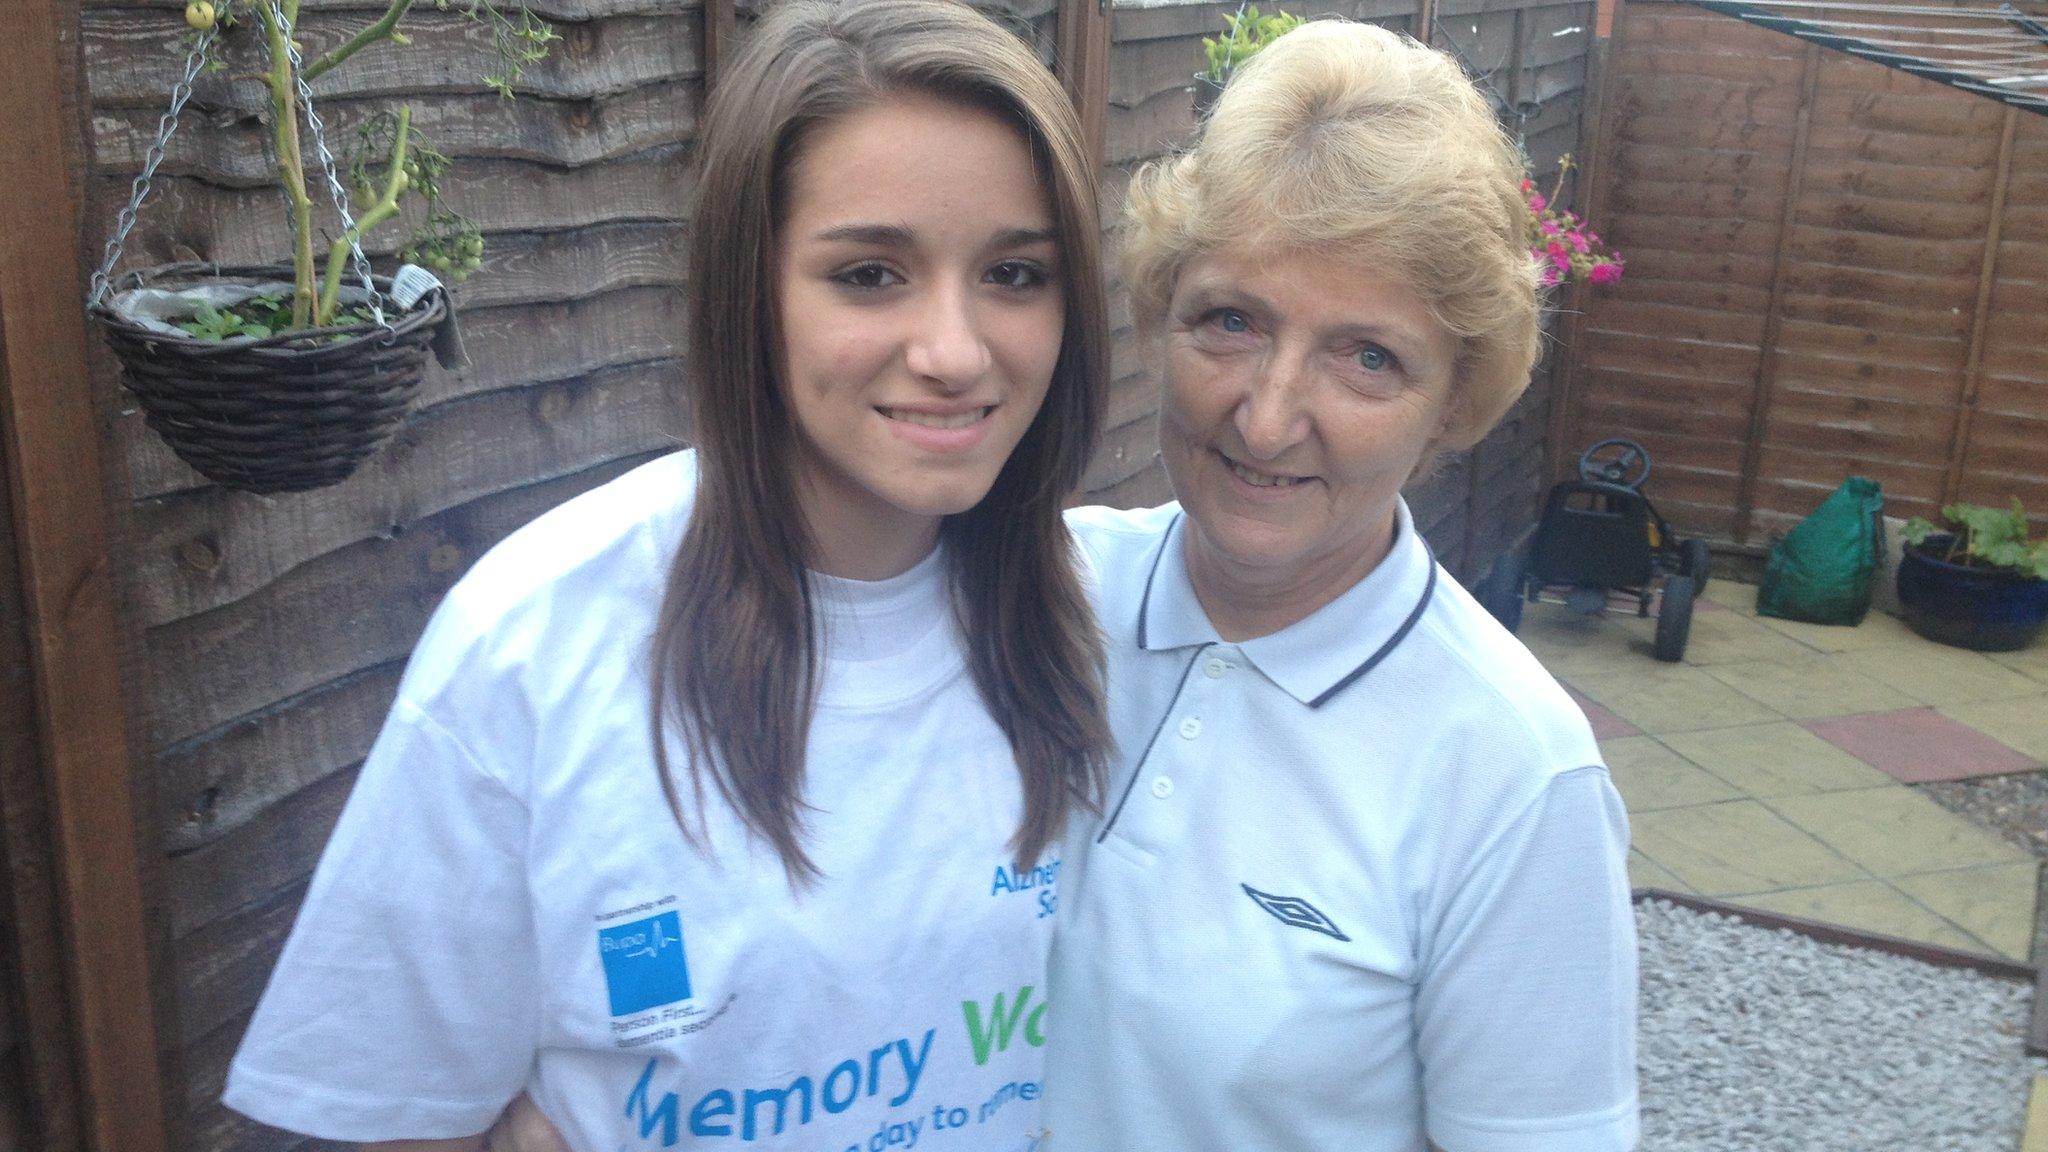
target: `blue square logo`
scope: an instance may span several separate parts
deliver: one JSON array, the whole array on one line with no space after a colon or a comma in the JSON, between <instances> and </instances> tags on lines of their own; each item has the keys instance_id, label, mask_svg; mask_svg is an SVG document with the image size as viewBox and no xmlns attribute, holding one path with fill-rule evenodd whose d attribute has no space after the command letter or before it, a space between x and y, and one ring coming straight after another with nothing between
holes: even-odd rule
<instances>
[{"instance_id":1,"label":"blue square logo","mask_svg":"<svg viewBox=\"0 0 2048 1152\"><path fill-rule=\"evenodd\" d=\"M598 930L598 946L607 983L612 1016L622 1016L692 997L678 913L672 911L631 923Z\"/></svg>"}]
</instances>

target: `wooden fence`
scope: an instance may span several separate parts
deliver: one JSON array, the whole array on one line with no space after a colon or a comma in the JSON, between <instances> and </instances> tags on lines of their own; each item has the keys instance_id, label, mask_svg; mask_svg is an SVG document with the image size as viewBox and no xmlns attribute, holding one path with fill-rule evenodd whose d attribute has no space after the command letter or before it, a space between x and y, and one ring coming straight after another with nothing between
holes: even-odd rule
<instances>
[{"instance_id":1,"label":"wooden fence","mask_svg":"<svg viewBox=\"0 0 2048 1152\"><path fill-rule=\"evenodd\" d=\"M1643 441L1658 464L1653 495L1682 531L1748 544L1797 521L1849 473L1880 480L1894 514L1925 514L1953 499L1999 504L2019 494L2037 518L2048 517L2048 158L2048 118L1677 2L1628 0L1618 13L1593 214L1629 260L1625 280L1588 301L1569 370L1572 443L1618 434Z\"/></svg>"},{"instance_id":2,"label":"wooden fence","mask_svg":"<svg viewBox=\"0 0 2048 1152\"><path fill-rule=\"evenodd\" d=\"M60 486L106 492L104 565L119 612L98 641L120 654L110 737L136 749L94 761L103 778L129 771L140 858L129 881L151 910L143 924L109 914L147 961L146 1027L111 1061L118 1040L66 1047L77 992L60 988L58 926L82 915L52 890L85 867L37 829L49 749L66 737L12 693L0 715L0 810L13 904L0 901L14 996L30 1003L20 1027L0 1008L0 1122L16 1083L35 1122L29 1145L49 1149L276 1149L296 1141L245 1122L217 1104L225 1070L421 628L447 589L485 549L546 508L686 441L682 244L691 148L708 66L753 5L693 0L533 0L564 38L506 102L474 82L489 65L489 39L455 13L414 8L411 52L377 48L320 82L319 109L337 145L398 94L415 106L414 124L458 163L445 192L486 230L485 267L457 292L470 366L429 375L417 408L392 443L342 486L266 499L208 485L163 448L119 389L110 357L79 335L99 435L80 438L84 477L8 462L30 512ZM1102 132L1111 219L1134 166L1184 140L1193 127L1186 86L1208 35L1235 3L1113 8L1107 30L1093 0L1020 0L1003 11L1073 81L1094 35L1110 65L1073 86ZM278 192L264 180L264 96L239 48L226 73L204 79L129 247L128 267L195 257L227 263L270 261L289 249ZM178 9L159 0L23 0L54 19L59 58L75 49L76 85L54 91L84 123L76 269L87 268L147 149L181 54ZM1578 145L1592 20L1591 3L1448 0L1427 20L1410 0L1317 0L1303 7L1433 32L1515 107L1539 167ZM1498 433L1411 494L1440 556L1458 572L1479 574L1525 526L1542 476L1549 369ZM1111 428L1086 481L1088 498L1130 504L1167 498L1151 429L1156 403L1124 322L1118 329ZM30 676L34 604L12 613L11 593L29 584L1 549L0 676ZM300 40L317 52L384 7L380 0L304 0ZM136 1083L133 1060L152 1070L165 1102L124 1111L119 1085ZM37 549L62 530L48 516L6 533ZM34 402L26 370L2 393L17 411ZM10 1080L10 1050L34 1066ZM116 1113L133 1136L109 1137ZM69 132L62 107L47 123Z\"/></svg>"}]
</instances>

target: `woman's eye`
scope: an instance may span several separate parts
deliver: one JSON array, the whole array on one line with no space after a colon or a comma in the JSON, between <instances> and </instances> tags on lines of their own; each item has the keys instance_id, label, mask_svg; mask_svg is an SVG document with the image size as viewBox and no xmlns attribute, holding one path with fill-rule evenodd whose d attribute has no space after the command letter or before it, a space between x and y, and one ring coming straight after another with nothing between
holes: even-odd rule
<instances>
[{"instance_id":1,"label":"woman's eye","mask_svg":"<svg viewBox=\"0 0 2048 1152\"><path fill-rule=\"evenodd\" d=\"M1037 287L1047 283L1049 278L1045 269L1034 262L1022 260L1007 260L995 265L985 277L990 282L1010 289L1025 289Z\"/></svg>"},{"instance_id":2,"label":"woman's eye","mask_svg":"<svg viewBox=\"0 0 2048 1152\"><path fill-rule=\"evenodd\" d=\"M836 274L834 280L849 287L865 290L875 290L900 282L901 278L884 265L873 263L859 265Z\"/></svg>"},{"instance_id":3,"label":"woman's eye","mask_svg":"<svg viewBox=\"0 0 2048 1152\"><path fill-rule=\"evenodd\" d=\"M1357 354L1357 360L1360 366L1369 372L1380 372L1391 368L1395 361L1391 352L1377 344L1367 344Z\"/></svg>"},{"instance_id":4,"label":"woman's eye","mask_svg":"<svg viewBox=\"0 0 2048 1152\"><path fill-rule=\"evenodd\" d=\"M1234 309L1223 309L1213 314L1212 321L1221 331L1234 334L1250 331L1250 323L1247 317Z\"/></svg>"}]
</instances>

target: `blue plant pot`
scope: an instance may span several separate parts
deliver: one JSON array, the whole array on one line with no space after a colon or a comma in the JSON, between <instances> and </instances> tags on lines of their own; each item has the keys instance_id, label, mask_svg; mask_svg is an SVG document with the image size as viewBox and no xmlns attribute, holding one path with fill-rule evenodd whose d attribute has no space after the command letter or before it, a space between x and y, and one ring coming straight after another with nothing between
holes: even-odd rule
<instances>
[{"instance_id":1,"label":"blue plant pot","mask_svg":"<svg viewBox=\"0 0 2048 1152\"><path fill-rule=\"evenodd\" d=\"M1909 626L1922 636L1943 643L1979 651L2009 651L2024 648L2034 641L2048 621L2048 582L2013 573L1951 563L1938 558L1952 545L1952 535L1931 535L1922 545L1904 550L1897 575L1897 591Z\"/></svg>"}]
</instances>

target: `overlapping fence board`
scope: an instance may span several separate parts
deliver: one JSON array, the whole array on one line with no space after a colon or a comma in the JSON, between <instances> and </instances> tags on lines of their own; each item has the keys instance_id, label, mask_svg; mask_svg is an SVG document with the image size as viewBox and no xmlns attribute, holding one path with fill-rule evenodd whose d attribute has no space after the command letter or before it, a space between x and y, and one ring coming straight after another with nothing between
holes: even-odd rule
<instances>
[{"instance_id":1,"label":"overlapping fence board","mask_svg":"<svg viewBox=\"0 0 2048 1152\"><path fill-rule=\"evenodd\" d=\"M2042 306L2048 302L2048 138L2042 117L1677 2L1630 0L1622 9L1611 66L1613 101L1603 129L1607 176L1595 199L1607 233L1629 260L1623 283L1592 297L1572 362L1571 440L1623 435L1641 440L1658 460L1657 501L1682 531L1749 543L1791 526L1849 473L1879 479L1895 515L1928 514L1949 498L1997 502L2017 493L2048 514L2048 356ZM2013 114L2019 122L2007 157L2003 126Z\"/></svg>"}]
</instances>

